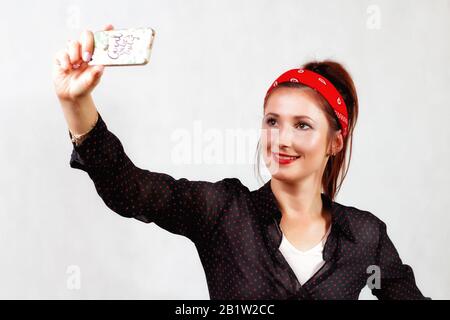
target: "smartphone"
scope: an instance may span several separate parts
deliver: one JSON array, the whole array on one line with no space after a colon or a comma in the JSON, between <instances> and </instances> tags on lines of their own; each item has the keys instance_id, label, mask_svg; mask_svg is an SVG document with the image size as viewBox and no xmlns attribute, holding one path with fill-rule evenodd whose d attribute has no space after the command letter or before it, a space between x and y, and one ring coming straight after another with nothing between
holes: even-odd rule
<instances>
[{"instance_id":1,"label":"smartphone","mask_svg":"<svg viewBox=\"0 0 450 320\"><path fill-rule=\"evenodd\" d=\"M156 31L151 28L132 28L127 29L104 31L98 31L94 33L94 51L89 65L121 66L144 65L149 62L151 52Z\"/></svg>"}]
</instances>

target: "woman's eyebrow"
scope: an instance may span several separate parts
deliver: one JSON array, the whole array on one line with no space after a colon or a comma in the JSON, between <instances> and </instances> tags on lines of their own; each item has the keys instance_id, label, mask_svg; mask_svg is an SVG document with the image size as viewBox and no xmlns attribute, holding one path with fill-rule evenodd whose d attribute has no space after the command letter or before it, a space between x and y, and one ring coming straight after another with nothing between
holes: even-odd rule
<instances>
[{"instance_id":1,"label":"woman's eyebrow","mask_svg":"<svg viewBox=\"0 0 450 320\"><path fill-rule=\"evenodd\" d=\"M314 120L308 116L304 115L297 115L295 116L294 116L291 118L298 119L306 118L314 122ZM269 113L265 115L267 116L271 115L275 117L276 117L280 116L278 114L274 113Z\"/></svg>"}]
</instances>

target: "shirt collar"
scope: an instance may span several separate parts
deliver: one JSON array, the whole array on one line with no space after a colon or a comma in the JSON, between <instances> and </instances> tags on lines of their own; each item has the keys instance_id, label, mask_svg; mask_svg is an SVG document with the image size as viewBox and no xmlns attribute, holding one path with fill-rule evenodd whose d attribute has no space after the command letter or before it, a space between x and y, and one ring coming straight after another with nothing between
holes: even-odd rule
<instances>
[{"instance_id":1,"label":"shirt collar","mask_svg":"<svg viewBox=\"0 0 450 320\"><path fill-rule=\"evenodd\" d=\"M276 218L279 223L282 214L276 198L270 186L271 179L258 189L254 191L257 199L256 203L261 214L267 219L271 219ZM321 193L324 206L330 209L332 216L332 229L336 227L339 231L351 241L356 242L347 213L344 206L336 202L332 201L328 195Z\"/></svg>"}]
</instances>

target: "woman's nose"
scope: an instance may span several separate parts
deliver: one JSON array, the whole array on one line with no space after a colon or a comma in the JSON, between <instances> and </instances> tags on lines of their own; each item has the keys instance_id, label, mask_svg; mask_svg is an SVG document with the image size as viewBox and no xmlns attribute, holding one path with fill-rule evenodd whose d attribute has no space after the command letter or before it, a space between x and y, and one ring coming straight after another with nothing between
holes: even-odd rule
<instances>
[{"instance_id":1,"label":"woman's nose","mask_svg":"<svg viewBox=\"0 0 450 320\"><path fill-rule=\"evenodd\" d=\"M272 143L275 143L280 146L289 146L292 144L293 134L292 130L289 128L284 127L280 128L276 128L275 131L276 131L274 136L275 140L275 142L273 139Z\"/></svg>"}]
</instances>

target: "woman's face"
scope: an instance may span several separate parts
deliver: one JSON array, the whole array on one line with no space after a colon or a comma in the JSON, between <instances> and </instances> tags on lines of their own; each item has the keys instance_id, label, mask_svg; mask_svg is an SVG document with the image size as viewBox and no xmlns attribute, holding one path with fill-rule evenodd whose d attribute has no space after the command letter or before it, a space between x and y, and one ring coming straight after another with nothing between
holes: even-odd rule
<instances>
[{"instance_id":1,"label":"woman's face","mask_svg":"<svg viewBox=\"0 0 450 320\"><path fill-rule=\"evenodd\" d=\"M327 145L328 139L329 125L324 112L317 103L314 97L314 93L307 89L279 87L272 92L267 101L262 126L262 144L264 160L273 178L287 182L295 182L310 177L315 181L321 181L322 175L328 159L327 152L338 152ZM297 157L295 160L279 159L275 152Z\"/></svg>"}]
</instances>

